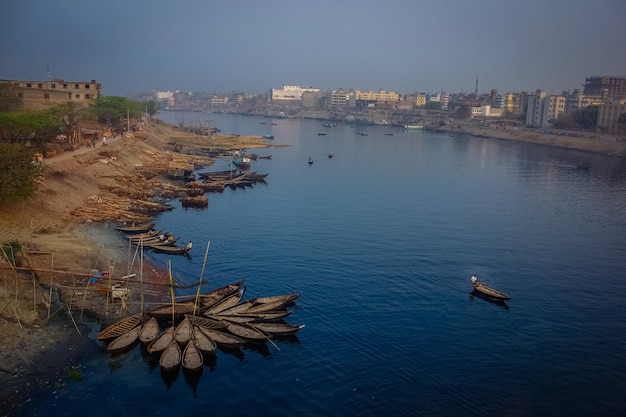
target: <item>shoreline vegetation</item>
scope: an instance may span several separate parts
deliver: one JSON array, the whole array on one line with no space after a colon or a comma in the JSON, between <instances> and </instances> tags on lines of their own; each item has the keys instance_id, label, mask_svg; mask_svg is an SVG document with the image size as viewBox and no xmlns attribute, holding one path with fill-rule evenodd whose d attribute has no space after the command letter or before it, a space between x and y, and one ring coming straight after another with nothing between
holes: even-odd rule
<instances>
[{"instance_id":1,"label":"shoreline vegetation","mask_svg":"<svg viewBox=\"0 0 626 417\"><path fill-rule=\"evenodd\" d=\"M137 173L146 170L162 174L173 168L180 169L195 163L212 164L210 158L183 154L176 151L177 145L218 149L250 149L281 145L270 144L261 136L214 135L209 137L188 132L153 118L136 133L109 140L105 146L99 142L95 148L87 146L43 159L48 173L39 182L35 196L18 204L0 206L0 241L3 245L0 264L0 370L1 416L28 401L30 393L43 387L61 388L83 353L99 349L99 345L88 335L92 327L111 323L137 310L137 304L127 305L119 300L111 301L108 295L112 284L125 275L141 276L148 302L168 301L167 273L162 266L146 264L141 268L128 260L130 252L112 248L110 235L95 236L89 232L90 225L101 222L122 223L144 222L168 206L152 201L157 191L176 196L177 189L160 175L150 179ZM625 157L626 143L585 137L551 135L521 130L486 127L469 122L455 123L451 126L445 126L440 130L450 134L465 133L476 136L518 141ZM110 281L90 284L94 273L104 276ZM137 287L139 280L135 278L128 281ZM9 246L9 242L18 242L19 246Z\"/></svg>"}]
</instances>

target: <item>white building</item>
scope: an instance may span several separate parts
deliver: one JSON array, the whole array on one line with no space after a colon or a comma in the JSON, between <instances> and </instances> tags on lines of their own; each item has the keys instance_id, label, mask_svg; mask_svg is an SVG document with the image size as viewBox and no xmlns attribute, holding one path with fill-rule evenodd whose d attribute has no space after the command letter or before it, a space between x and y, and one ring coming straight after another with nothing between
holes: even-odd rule
<instances>
[{"instance_id":1,"label":"white building","mask_svg":"<svg viewBox=\"0 0 626 417\"><path fill-rule=\"evenodd\" d=\"M302 95L304 91L311 92L319 92L321 90L309 87L295 86L283 85L283 89L271 89L271 101L277 100L300 101L302 100Z\"/></svg>"}]
</instances>

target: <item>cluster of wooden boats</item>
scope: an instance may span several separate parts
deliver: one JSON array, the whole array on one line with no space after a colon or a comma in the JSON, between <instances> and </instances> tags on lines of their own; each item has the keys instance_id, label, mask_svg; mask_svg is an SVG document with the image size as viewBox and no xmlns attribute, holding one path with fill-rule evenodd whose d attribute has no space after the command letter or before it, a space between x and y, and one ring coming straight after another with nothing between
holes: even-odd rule
<instances>
[{"instance_id":1,"label":"cluster of wooden boats","mask_svg":"<svg viewBox=\"0 0 626 417\"><path fill-rule=\"evenodd\" d=\"M219 288L207 293L155 307L145 314L139 313L125 318L107 327L99 333L98 339L106 342L107 351L116 352L125 351L140 342L146 345L146 349L149 354L160 355L159 364L164 371L178 370L180 366L189 371L196 371L202 368L204 361L204 355L214 355L218 347L227 350L237 349L247 343L263 343L272 339L296 334L304 325L287 324L282 320L292 312L286 309L300 294L290 294L255 298L241 302L244 291L243 280ZM162 323L169 325L162 330Z\"/></svg>"},{"instance_id":2,"label":"cluster of wooden boats","mask_svg":"<svg viewBox=\"0 0 626 417\"><path fill-rule=\"evenodd\" d=\"M203 173L198 174L201 179L206 191L213 192L223 192L226 187L228 187L234 190L238 188L252 187L255 183L265 183L265 179L268 174L264 173L251 172L236 170L222 170L224 171L219 171Z\"/></svg>"},{"instance_id":3,"label":"cluster of wooden boats","mask_svg":"<svg viewBox=\"0 0 626 417\"><path fill-rule=\"evenodd\" d=\"M192 243L188 242L185 246L179 246L175 244L179 241L179 237L174 237L170 232L154 230L154 223L148 223L150 224L137 225L133 225L131 230L131 226L119 226L115 229L129 233L131 231L137 232L127 236L131 243L142 246L147 249L150 249L156 252L169 254L184 255L188 254L192 247ZM143 230L140 232L137 230Z\"/></svg>"}]
</instances>

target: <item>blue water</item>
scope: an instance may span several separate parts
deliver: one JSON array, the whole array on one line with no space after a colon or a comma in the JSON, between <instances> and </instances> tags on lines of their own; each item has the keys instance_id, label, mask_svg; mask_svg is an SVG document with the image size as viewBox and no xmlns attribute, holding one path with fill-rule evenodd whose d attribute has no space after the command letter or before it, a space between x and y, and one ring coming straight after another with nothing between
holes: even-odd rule
<instances>
[{"instance_id":1,"label":"blue water","mask_svg":"<svg viewBox=\"0 0 626 417\"><path fill-rule=\"evenodd\" d=\"M508 141L378 127L355 128L345 125L324 129L318 120L276 119L219 114L164 112L159 117L171 123L209 121L225 133L274 135L277 147L253 150L260 155L272 155L272 160L254 160L252 170L269 173L266 185L209 195L207 210L184 209L174 201L175 210L160 215L156 225L194 242L193 258L150 255L161 265L169 259L178 282L192 284L200 277L207 241L211 244L206 268L207 290L245 277L247 289L245 298L294 292L302 293L287 322L306 325L295 340L243 349L239 355L218 352L216 361L205 368L198 379L181 372L174 381L162 377L158 365L138 348L116 357L103 350L82 360L84 379L59 390L42 392L28 404L22 415L83 415L86 409L93 417L106 415L317 416L613 416L626 414L626 249L625 245L626 163L617 158ZM472 273L513 298L500 306L470 295ZM218 160L210 170L228 169L228 161Z\"/></svg>"}]
</instances>

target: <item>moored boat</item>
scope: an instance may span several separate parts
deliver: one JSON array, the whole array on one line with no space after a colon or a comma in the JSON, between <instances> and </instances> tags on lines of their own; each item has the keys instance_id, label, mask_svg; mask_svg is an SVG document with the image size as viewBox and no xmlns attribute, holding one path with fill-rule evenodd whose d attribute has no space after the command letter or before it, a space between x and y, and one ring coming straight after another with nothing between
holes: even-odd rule
<instances>
[{"instance_id":1,"label":"moored boat","mask_svg":"<svg viewBox=\"0 0 626 417\"><path fill-rule=\"evenodd\" d=\"M120 352L128 348L136 342L141 331L141 327L136 327L125 333L119 336L113 340L108 344L107 349L112 352Z\"/></svg>"},{"instance_id":2,"label":"moored boat","mask_svg":"<svg viewBox=\"0 0 626 417\"><path fill-rule=\"evenodd\" d=\"M170 327L167 329L158 336L148 345L147 350L150 353L154 353L162 351L167 348L168 345L173 341L174 341L173 337L174 327Z\"/></svg>"},{"instance_id":3,"label":"moored boat","mask_svg":"<svg viewBox=\"0 0 626 417\"><path fill-rule=\"evenodd\" d=\"M245 344L245 340L237 336L215 329L200 327L200 331L207 335L209 337L218 345L222 348L228 349L232 349L237 348Z\"/></svg>"},{"instance_id":4,"label":"moored boat","mask_svg":"<svg viewBox=\"0 0 626 417\"><path fill-rule=\"evenodd\" d=\"M130 225L121 225L116 227L116 230L120 231L127 232L137 233L146 232L152 229L155 224L154 222L149 222L151 223L134 224L134 223Z\"/></svg>"},{"instance_id":5,"label":"moored boat","mask_svg":"<svg viewBox=\"0 0 626 417\"><path fill-rule=\"evenodd\" d=\"M142 317L142 313L138 313L122 319L115 323L107 327L100 332L97 337L98 340L106 340L116 338L126 333L136 327L141 321Z\"/></svg>"},{"instance_id":6,"label":"moored boat","mask_svg":"<svg viewBox=\"0 0 626 417\"><path fill-rule=\"evenodd\" d=\"M191 340L192 336L193 329L191 324L187 318L184 318L176 327L174 331L174 338L179 344L184 345L188 343Z\"/></svg>"},{"instance_id":7,"label":"moored boat","mask_svg":"<svg viewBox=\"0 0 626 417\"><path fill-rule=\"evenodd\" d=\"M181 362L182 356L181 350L179 344L175 340L171 340L170 342L161 355L159 362L162 369L166 371L171 371L175 369L179 366Z\"/></svg>"},{"instance_id":8,"label":"moored boat","mask_svg":"<svg viewBox=\"0 0 626 417\"><path fill-rule=\"evenodd\" d=\"M290 335L294 334L300 330L305 326L303 325L296 325L285 323L250 323L249 325L263 332L271 335L280 336Z\"/></svg>"},{"instance_id":9,"label":"moored boat","mask_svg":"<svg viewBox=\"0 0 626 417\"><path fill-rule=\"evenodd\" d=\"M190 339L187 343L182 355L181 361L184 368L190 371L196 371L202 368L203 364L203 356L202 354L194 342Z\"/></svg>"},{"instance_id":10,"label":"moored boat","mask_svg":"<svg viewBox=\"0 0 626 417\"><path fill-rule=\"evenodd\" d=\"M217 347L215 342L205 333L197 326L193 326L193 334L192 339L198 349L202 352L208 354L214 354Z\"/></svg>"},{"instance_id":11,"label":"moored boat","mask_svg":"<svg viewBox=\"0 0 626 417\"><path fill-rule=\"evenodd\" d=\"M471 276L471 280L474 290L482 294L495 299L502 300L509 300L510 298L508 295L494 289L478 281L478 277L475 275Z\"/></svg>"},{"instance_id":12,"label":"moored boat","mask_svg":"<svg viewBox=\"0 0 626 417\"><path fill-rule=\"evenodd\" d=\"M142 343L147 344L151 343L159 334L160 329L158 321L155 317L151 317L146 323L144 323L139 334L139 339Z\"/></svg>"}]
</instances>

